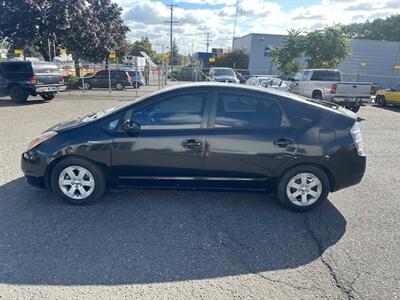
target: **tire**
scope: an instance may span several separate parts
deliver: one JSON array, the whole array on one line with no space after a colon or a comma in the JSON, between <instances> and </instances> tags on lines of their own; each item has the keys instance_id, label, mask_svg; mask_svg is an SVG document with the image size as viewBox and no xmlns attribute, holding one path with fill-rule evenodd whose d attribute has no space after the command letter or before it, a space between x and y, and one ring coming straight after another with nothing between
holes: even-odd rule
<instances>
[{"instance_id":1,"label":"tire","mask_svg":"<svg viewBox=\"0 0 400 300\"><path fill-rule=\"evenodd\" d=\"M88 90L92 89L92 87L90 83L86 82L83 83L83 88L82 87L82 81L80 84L80 89L82 89L84 88L84 90Z\"/></svg>"},{"instance_id":2,"label":"tire","mask_svg":"<svg viewBox=\"0 0 400 300\"><path fill-rule=\"evenodd\" d=\"M39 95L41 96L43 100L48 101L52 100L53 98L54 100L55 95L56 94L51 92L49 93L43 93Z\"/></svg>"},{"instance_id":3,"label":"tire","mask_svg":"<svg viewBox=\"0 0 400 300\"><path fill-rule=\"evenodd\" d=\"M50 181L52 189L57 196L66 203L74 205L86 205L94 202L102 197L106 188L106 182L104 174L98 166L91 162L80 158L66 158L57 163L51 173ZM68 184L70 182L73 184Z\"/></svg>"},{"instance_id":4,"label":"tire","mask_svg":"<svg viewBox=\"0 0 400 300\"><path fill-rule=\"evenodd\" d=\"M15 103L26 103L28 98L28 95L18 86L12 86L9 90L9 94L11 98L11 101Z\"/></svg>"},{"instance_id":5,"label":"tire","mask_svg":"<svg viewBox=\"0 0 400 300\"><path fill-rule=\"evenodd\" d=\"M118 83L114 83L116 84L114 85L116 90L123 90L125 87L123 83L121 82L116 82Z\"/></svg>"},{"instance_id":6,"label":"tire","mask_svg":"<svg viewBox=\"0 0 400 300\"><path fill-rule=\"evenodd\" d=\"M312 98L318 100L322 100L322 96L321 92L317 91L318 92L313 92Z\"/></svg>"},{"instance_id":7,"label":"tire","mask_svg":"<svg viewBox=\"0 0 400 300\"><path fill-rule=\"evenodd\" d=\"M317 167L309 165L301 165L293 168L286 172L280 179L277 189L277 195L278 199L288 210L296 212L307 212L320 205L327 197L329 193L330 187L329 179L328 178L324 171Z\"/></svg>"},{"instance_id":8,"label":"tire","mask_svg":"<svg viewBox=\"0 0 400 300\"><path fill-rule=\"evenodd\" d=\"M380 95L379 95L376 100L377 100L377 104L380 106L386 106L386 101L384 96Z\"/></svg>"},{"instance_id":9,"label":"tire","mask_svg":"<svg viewBox=\"0 0 400 300\"><path fill-rule=\"evenodd\" d=\"M358 106L353 106L349 108L352 112L357 113L360 109L361 106L357 105Z\"/></svg>"}]
</instances>

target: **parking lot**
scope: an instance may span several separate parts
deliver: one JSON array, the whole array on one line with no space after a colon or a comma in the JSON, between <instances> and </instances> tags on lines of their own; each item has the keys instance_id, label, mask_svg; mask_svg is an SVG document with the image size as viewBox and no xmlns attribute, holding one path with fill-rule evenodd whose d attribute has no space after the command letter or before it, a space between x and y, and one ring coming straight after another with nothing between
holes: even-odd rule
<instances>
[{"instance_id":1,"label":"parking lot","mask_svg":"<svg viewBox=\"0 0 400 300\"><path fill-rule=\"evenodd\" d=\"M102 201L88 207L73 207L56 200L52 193L31 187L25 181L19 165L20 155L34 137L56 123L131 100L136 96L135 90L118 91L92 90L84 94L80 91L69 91L57 96L53 101L46 103L39 100L31 100L25 105L14 105L6 98L0 98L0 289L0 297L7 299L47 298L58 299L85 298L166 298L183 299L194 298L217 299L231 298L306 299L324 298L337 299L396 299L400 297L400 162L399 157L400 135L400 109L369 106L361 108L359 115L368 161L366 174L361 184L330 195L329 200L316 210L306 214L290 213L275 202L271 195L262 193L138 190L109 192ZM145 87L137 92L142 95L158 87Z\"/></svg>"}]
</instances>

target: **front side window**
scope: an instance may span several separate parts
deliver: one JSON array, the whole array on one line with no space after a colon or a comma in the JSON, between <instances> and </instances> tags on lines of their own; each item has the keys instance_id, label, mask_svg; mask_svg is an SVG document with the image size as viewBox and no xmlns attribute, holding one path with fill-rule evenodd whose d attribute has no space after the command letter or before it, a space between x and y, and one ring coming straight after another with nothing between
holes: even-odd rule
<instances>
[{"instance_id":1,"label":"front side window","mask_svg":"<svg viewBox=\"0 0 400 300\"><path fill-rule=\"evenodd\" d=\"M214 124L214 128L267 128L280 127L282 122L282 113L278 105L275 101L258 97L243 95L229 94L222 93L218 95L217 106Z\"/></svg>"},{"instance_id":2,"label":"front side window","mask_svg":"<svg viewBox=\"0 0 400 300\"><path fill-rule=\"evenodd\" d=\"M197 128L201 128L203 115L206 99L206 93L198 93L194 94L189 94L173 96L163 100L158 101L136 110L132 114L132 120L139 124L142 129L174 129Z\"/></svg>"},{"instance_id":3,"label":"front side window","mask_svg":"<svg viewBox=\"0 0 400 300\"><path fill-rule=\"evenodd\" d=\"M98 72L97 72L95 76L98 77L108 77L108 72L107 70L103 70Z\"/></svg>"}]
</instances>

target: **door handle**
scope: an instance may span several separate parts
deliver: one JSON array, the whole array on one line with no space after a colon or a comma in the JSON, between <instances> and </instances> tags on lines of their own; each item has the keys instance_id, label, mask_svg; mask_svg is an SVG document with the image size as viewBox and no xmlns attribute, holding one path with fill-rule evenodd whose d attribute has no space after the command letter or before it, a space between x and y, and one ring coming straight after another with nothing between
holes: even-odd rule
<instances>
[{"instance_id":1,"label":"door handle","mask_svg":"<svg viewBox=\"0 0 400 300\"><path fill-rule=\"evenodd\" d=\"M197 148L201 148L203 144L200 140L194 139L190 139L183 141L181 145L185 148L192 149Z\"/></svg>"},{"instance_id":2,"label":"door handle","mask_svg":"<svg viewBox=\"0 0 400 300\"><path fill-rule=\"evenodd\" d=\"M293 139L287 138L281 138L279 139L274 141L273 144L278 147L287 147L287 146L295 144L295 141Z\"/></svg>"}]
</instances>

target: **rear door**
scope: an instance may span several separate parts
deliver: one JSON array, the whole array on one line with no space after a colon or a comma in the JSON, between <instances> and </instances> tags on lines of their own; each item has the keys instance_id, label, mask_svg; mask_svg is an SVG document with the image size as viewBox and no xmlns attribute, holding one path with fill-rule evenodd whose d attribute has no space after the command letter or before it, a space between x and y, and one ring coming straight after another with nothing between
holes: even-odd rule
<instances>
[{"instance_id":1,"label":"rear door","mask_svg":"<svg viewBox=\"0 0 400 300\"><path fill-rule=\"evenodd\" d=\"M210 184L226 188L230 186L244 188L266 188L266 183L285 160L294 158L297 148L297 131L290 127L288 120L277 101L266 93L236 92L221 90L213 94L213 106L206 138L205 176L211 179Z\"/></svg>"}]
</instances>

